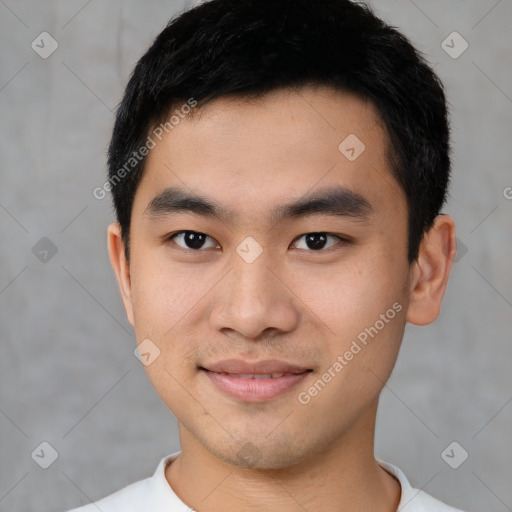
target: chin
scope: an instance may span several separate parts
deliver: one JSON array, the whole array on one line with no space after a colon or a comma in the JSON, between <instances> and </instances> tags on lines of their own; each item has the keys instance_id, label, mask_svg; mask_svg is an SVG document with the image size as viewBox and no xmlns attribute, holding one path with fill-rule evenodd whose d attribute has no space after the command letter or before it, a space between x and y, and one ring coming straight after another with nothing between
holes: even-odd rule
<instances>
[{"instance_id":1,"label":"chin","mask_svg":"<svg viewBox=\"0 0 512 512\"><path fill-rule=\"evenodd\" d=\"M281 436L279 440L275 439L271 440L263 438L258 440L254 438L251 440L242 441L235 443L230 442L228 446L214 445L213 447L206 443L205 448L217 458L223 460L225 463L242 468L259 469L281 469L291 467L307 460L310 450L304 450L305 444L296 438L294 443L290 437Z\"/></svg>"}]
</instances>

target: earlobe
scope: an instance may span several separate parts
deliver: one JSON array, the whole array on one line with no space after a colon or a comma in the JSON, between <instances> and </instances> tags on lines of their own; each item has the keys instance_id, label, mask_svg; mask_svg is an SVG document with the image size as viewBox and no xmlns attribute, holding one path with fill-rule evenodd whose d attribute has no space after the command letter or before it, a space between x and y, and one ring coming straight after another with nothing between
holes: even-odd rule
<instances>
[{"instance_id":1,"label":"earlobe","mask_svg":"<svg viewBox=\"0 0 512 512\"><path fill-rule=\"evenodd\" d=\"M421 244L417 260L412 265L411 274L410 300L407 315L407 322L418 325L426 325L435 321L439 315L442 301L456 253L455 224L449 215L438 215L431 229L425 234Z\"/></svg>"},{"instance_id":2,"label":"earlobe","mask_svg":"<svg viewBox=\"0 0 512 512\"><path fill-rule=\"evenodd\" d=\"M131 290L131 285L130 266L126 258L124 244L119 223L112 223L108 228L108 250L111 263L117 278L118 283L128 320L133 327L134 324L133 308Z\"/></svg>"}]
</instances>

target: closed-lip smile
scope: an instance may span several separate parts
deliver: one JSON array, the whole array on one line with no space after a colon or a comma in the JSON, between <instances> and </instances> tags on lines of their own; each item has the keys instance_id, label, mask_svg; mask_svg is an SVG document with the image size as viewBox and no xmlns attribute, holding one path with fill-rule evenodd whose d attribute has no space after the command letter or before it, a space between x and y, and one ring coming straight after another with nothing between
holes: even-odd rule
<instances>
[{"instance_id":1,"label":"closed-lip smile","mask_svg":"<svg viewBox=\"0 0 512 512\"><path fill-rule=\"evenodd\" d=\"M250 362L237 359L230 359L204 365L199 367L206 375L216 388L222 392L243 401L258 402L269 400L288 391L306 378L312 370L301 365L275 360L268 360L256 362Z\"/></svg>"}]
</instances>

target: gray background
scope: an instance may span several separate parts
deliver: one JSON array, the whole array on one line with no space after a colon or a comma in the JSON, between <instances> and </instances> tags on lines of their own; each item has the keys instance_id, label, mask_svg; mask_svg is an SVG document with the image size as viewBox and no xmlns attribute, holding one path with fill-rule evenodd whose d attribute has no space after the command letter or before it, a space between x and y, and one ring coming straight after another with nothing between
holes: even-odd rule
<instances>
[{"instance_id":1,"label":"gray background","mask_svg":"<svg viewBox=\"0 0 512 512\"><path fill-rule=\"evenodd\" d=\"M113 218L109 197L99 202L91 192L105 182L105 155L115 108L132 67L171 16L192 3L180 1L0 0L0 255L0 511L58 511L89 502L152 473L161 457L179 448L176 422L152 389L132 352L136 342L126 319L106 254L106 226ZM445 83L453 114L454 178L447 211L455 217L461 247L439 321L424 328L408 326L398 364L382 396L377 428L377 455L403 469L414 485L466 511L512 511L512 328L511 218L512 201L505 196L511 185L510 161L512 101L512 2L508 0L443 1L381 0L372 3L379 14L404 31L427 56ZM469 49L455 60L442 49L441 42L455 30L469 42ZM56 52L44 60L30 47L33 40L45 30L60 44ZM58 458L47 470L39 467L30 454L45 440L58 452ZM454 440L470 455L458 469L450 468L440 454ZM31 249L44 236L58 248L54 256L35 253ZM461 457L462 448L455 448L454 457Z\"/></svg>"}]
</instances>

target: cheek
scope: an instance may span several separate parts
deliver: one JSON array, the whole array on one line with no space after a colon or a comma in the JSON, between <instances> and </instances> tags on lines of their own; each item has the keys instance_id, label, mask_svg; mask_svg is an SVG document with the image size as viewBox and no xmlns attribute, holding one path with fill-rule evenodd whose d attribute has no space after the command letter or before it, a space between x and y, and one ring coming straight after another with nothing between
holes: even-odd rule
<instances>
[{"instance_id":1,"label":"cheek","mask_svg":"<svg viewBox=\"0 0 512 512\"><path fill-rule=\"evenodd\" d=\"M379 272L369 270L364 273L358 265L348 271L348 267L326 280L316 279L316 287L307 277L303 282L301 296L322 322L321 328L324 335L323 351L326 355L326 362L319 372L318 379L323 381L303 391L307 398L319 395L318 399L310 399L316 406L307 413L323 415L322 408L336 403L331 416L332 425L346 420L347 411L353 411L358 408L362 409L378 396L394 367L403 335L405 324L405 311L404 298L398 279L387 279ZM332 382L325 386L321 383Z\"/></svg>"},{"instance_id":2,"label":"cheek","mask_svg":"<svg viewBox=\"0 0 512 512\"><path fill-rule=\"evenodd\" d=\"M182 320L192 308L197 305L209 287L206 279L201 280L200 272L183 271L183 267L174 265L164 258L149 254L133 254L132 287L132 294L135 322L135 330L146 336L153 335L161 338L177 328Z\"/></svg>"},{"instance_id":3,"label":"cheek","mask_svg":"<svg viewBox=\"0 0 512 512\"><path fill-rule=\"evenodd\" d=\"M333 336L340 339L345 339L355 336L366 327L372 325L397 301L402 303L404 299L403 271L395 266L378 265L374 262L366 262L360 261L332 267L328 269L310 267L305 271L295 273L294 281L298 296L307 307Z\"/></svg>"},{"instance_id":4,"label":"cheek","mask_svg":"<svg viewBox=\"0 0 512 512\"><path fill-rule=\"evenodd\" d=\"M158 356L149 364L143 367L154 388L165 404L184 415L186 411L186 404L190 402L190 396L187 391L190 387L195 373L193 358L196 348L196 333L187 321L201 304L201 299L207 292L211 285L207 279L201 279L200 273L183 272L163 261L154 258L146 257L142 254L133 254L132 287L135 335L139 344L148 338L157 348ZM181 411L181 407L185 407L185 411Z\"/></svg>"},{"instance_id":5,"label":"cheek","mask_svg":"<svg viewBox=\"0 0 512 512\"><path fill-rule=\"evenodd\" d=\"M331 368L338 377L332 389L366 390L369 399L377 393L389 376L396 360L405 328L406 296L404 265L389 257L377 257L378 251L372 251L372 261L366 261L360 258L331 269L327 276L320 271L301 274L300 295L304 302L320 320L318 327L324 334L323 350L326 355L328 363L322 370L326 371L342 356L341 366L337 366L339 373Z\"/></svg>"},{"instance_id":6,"label":"cheek","mask_svg":"<svg viewBox=\"0 0 512 512\"><path fill-rule=\"evenodd\" d=\"M149 339L159 348L160 354L156 362L146 369L155 386L165 380L165 386L172 384L164 369L171 371L182 381L191 377L195 369L193 358L197 344L197 338L202 326L197 320L206 316L205 308L208 304L208 294L218 280L216 273L202 271L190 266L172 264L165 258L139 254L133 256L132 289L134 316L134 326L137 342Z\"/></svg>"}]
</instances>

